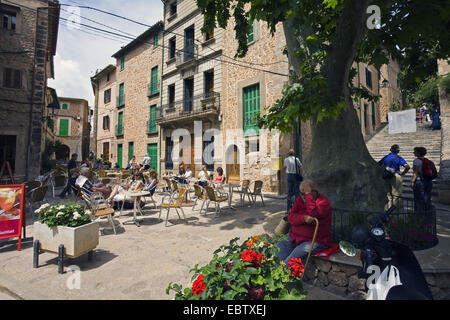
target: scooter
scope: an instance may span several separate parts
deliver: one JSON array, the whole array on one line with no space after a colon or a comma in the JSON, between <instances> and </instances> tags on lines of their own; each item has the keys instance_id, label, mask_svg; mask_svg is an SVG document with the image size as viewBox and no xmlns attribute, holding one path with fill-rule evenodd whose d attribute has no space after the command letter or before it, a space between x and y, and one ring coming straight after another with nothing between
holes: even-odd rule
<instances>
[{"instance_id":1,"label":"scooter","mask_svg":"<svg viewBox=\"0 0 450 320\"><path fill-rule=\"evenodd\" d=\"M427 284L422 270L413 252L406 246L402 244L386 238L385 227L389 220L389 216L397 208L393 206L384 213L382 213L377 217L369 219L370 228L363 226L357 226L352 229L352 243L345 241L340 241L339 245L342 252L348 256L356 256L358 250L360 251L359 258L362 262L362 266L358 273L358 277L366 280L367 300L434 300Z\"/></svg>"}]
</instances>

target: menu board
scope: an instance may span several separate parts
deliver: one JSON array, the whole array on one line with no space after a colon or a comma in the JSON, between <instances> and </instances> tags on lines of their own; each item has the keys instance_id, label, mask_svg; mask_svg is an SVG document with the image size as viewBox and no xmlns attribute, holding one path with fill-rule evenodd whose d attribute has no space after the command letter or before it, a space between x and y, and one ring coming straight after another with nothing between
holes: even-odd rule
<instances>
[{"instance_id":1,"label":"menu board","mask_svg":"<svg viewBox=\"0 0 450 320\"><path fill-rule=\"evenodd\" d=\"M24 185L0 185L0 239L10 238L15 237L19 237L19 251L20 249L20 242L22 222L25 198L24 197L25 190L24 189Z\"/></svg>"}]
</instances>

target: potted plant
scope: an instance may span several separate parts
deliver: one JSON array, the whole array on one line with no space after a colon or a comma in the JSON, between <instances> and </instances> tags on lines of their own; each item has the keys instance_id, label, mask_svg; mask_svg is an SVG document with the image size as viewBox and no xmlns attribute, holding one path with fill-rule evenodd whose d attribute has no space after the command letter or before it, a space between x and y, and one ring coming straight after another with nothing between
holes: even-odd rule
<instances>
[{"instance_id":1,"label":"potted plant","mask_svg":"<svg viewBox=\"0 0 450 320\"><path fill-rule=\"evenodd\" d=\"M97 246L99 242L99 229L98 222L91 221L90 214L90 210L85 210L80 204L73 202L67 202L54 205L44 204L34 212L38 214L38 221L34 223L34 240L39 242L39 250L58 253L60 245L64 246L64 254L70 257L76 257L89 252Z\"/></svg>"},{"instance_id":2,"label":"potted plant","mask_svg":"<svg viewBox=\"0 0 450 320\"><path fill-rule=\"evenodd\" d=\"M183 289L181 285L170 283L166 291L167 294L175 290L175 300L279 300L302 299L307 295L302 286L301 277L304 271L304 267L300 259L290 258L287 268L277 255L278 249L276 243L286 236L271 238L263 235L250 237L240 245L237 242L239 238L232 239L227 247L223 245L216 250L212 259L209 263L201 268L197 265L192 269L194 273L192 286Z\"/></svg>"}]
</instances>

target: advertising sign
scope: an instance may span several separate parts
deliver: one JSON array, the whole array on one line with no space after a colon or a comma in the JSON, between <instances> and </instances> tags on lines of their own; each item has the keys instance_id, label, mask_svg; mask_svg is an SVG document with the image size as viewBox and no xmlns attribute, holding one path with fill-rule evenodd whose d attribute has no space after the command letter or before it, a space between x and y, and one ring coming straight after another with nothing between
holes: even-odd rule
<instances>
[{"instance_id":1,"label":"advertising sign","mask_svg":"<svg viewBox=\"0 0 450 320\"><path fill-rule=\"evenodd\" d=\"M19 243L18 250L20 250L22 221L23 215L25 197L25 192L24 185L0 185L0 239L19 237Z\"/></svg>"}]
</instances>

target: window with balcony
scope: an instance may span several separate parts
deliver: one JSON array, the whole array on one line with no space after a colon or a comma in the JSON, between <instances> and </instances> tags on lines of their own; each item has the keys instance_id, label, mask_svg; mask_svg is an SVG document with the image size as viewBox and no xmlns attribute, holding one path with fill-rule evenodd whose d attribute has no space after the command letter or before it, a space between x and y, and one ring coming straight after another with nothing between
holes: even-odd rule
<instances>
[{"instance_id":1,"label":"window with balcony","mask_svg":"<svg viewBox=\"0 0 450 320\"><path fill-rule=\"evenodd\" d=\"M203 141L202 164L206 166L208 171L214 171L214 160L213 162L214 156L214 136L212 136L210 140L203 140ZM203 133L203 137L205 136Z\"/></svg>"},{"instance_id":2,"label":"window with balcony","mask_svg":"<svg viewBox=\"0 0 450 320\"><path fill-rule=\"evenodd\" d=\"M0 12L2 24L3 29L14 30L16 29L16 13L12 12L4 11L5 10L0 10Z\"/></svg>"},{"instance_id":3,"label":"window with balcony","mask_svg":"<svg viewBox=\"0 0 450 320\"><path fill-rule=\"evenodd\" d=\"M193 102L194 84L194 80L195 79L192 78L188 79L184 79L184 95L183 100L184 110L185 112L189 112L193 110Z\"/></svg>"},{"instance_id":4,"label":"window with balcony","mask_svg":"<svg viewBox=\"0 0 450 320\"><path fill-rule=\"evenodd\" d=\"M156 66L151 69L151 78L150 91L150 95L154 95L154 94L158 93L158 66Z\"/></svg>"},{"instance_id":5,"label":"window with balcony","mask_svg":"<svg viewBox=\"0 0 450 320\"><path fill-rule=\"evenodd\" d=\"M22 88L22 71L20 70L9 68L4 68L3 73L3 87L9 88L20 89Z\"/></svg>"},{"instance_id":6,"label":"window with balcony","mask_svg":"<svg viewBox=\"0 0 450 320\"><path fill-rule=\"evenodd\" d=\"M210 40L214 38L214 30L212 30L212 31L205 34L205 41L206 41Z\"/></svg>"},{"instance_id":7,"label":"window with balcony","mask_svg":"<svg viewBox=\"0 0 450 320\"><path fill-rule=\"evenodd\" d=\"M185 38L185 42L183 55L184 57L183 62L186 62L194 58L194 35L195 31L194 30L194 26L192 25L184 31Z\"/></svg>"},{"instance_id":8,"label":"window with balcony","mask_svg":"<svg viewBox=\"0 0 450 320\"><path fill-rule=\"evenodd\" d=\"M254 85L247 87L243 89L243 123L244 135L252 135L259 134L259 128L256 123L256 119L260 112L260 92L259 83Z\"/></svg>"},{"instance_id":9,"label":"window with balcony","mask_svg":"<svg viewBox=\"0 0 450 320\"><path fill-rule=\"evenodd\" d=\"M176 37L174 37L169 40L169 60L171 59L175 59L176 51Z\"/></svg>"},{"instance_id":10,"label":"window with balcony","mask_svg":"<svg viewBox=\"0 0 450 320\"><path fill-rule=\"evenodd\" d=\"M110 103L111 99L111 88L104 91L104 104Z\"/></svg>"}]
</instances>

